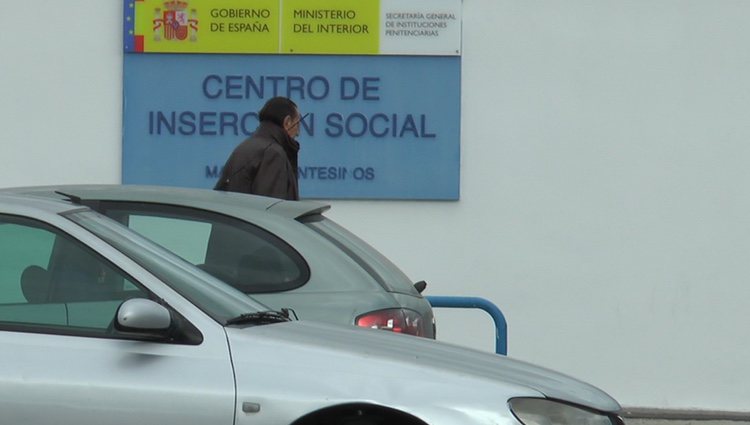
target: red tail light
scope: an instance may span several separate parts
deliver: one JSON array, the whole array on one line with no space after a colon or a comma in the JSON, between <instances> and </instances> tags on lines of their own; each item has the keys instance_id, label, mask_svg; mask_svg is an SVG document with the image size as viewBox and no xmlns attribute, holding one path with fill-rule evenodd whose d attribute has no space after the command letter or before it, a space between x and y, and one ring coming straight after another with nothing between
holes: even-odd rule
<instances>
[{"instance_id":1,"label":"red tail light","mask_svg":"<svg viewBox=\"0 0 750 425\"><path fill-rule=\"evenodd\" d=\"M418 336L425 336L426 333L424 327L426 325L420 314L414 311L405 309L389 309L371 312L360 316L355 320L357 326L365 327L384 330Z\"/></svg>"}]
</instances>

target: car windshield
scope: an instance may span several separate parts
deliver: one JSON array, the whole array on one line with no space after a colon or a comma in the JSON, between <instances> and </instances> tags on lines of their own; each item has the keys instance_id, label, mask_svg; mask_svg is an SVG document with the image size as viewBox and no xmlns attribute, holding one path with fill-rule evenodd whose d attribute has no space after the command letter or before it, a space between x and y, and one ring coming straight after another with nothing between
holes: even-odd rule
<instances>
[{"instance_id":1,"label":"car windshield","mask_svg":"<svg viewBox=\"0 0 750 425\"><path fill-rule=\"evenodd\" d=\"M301 221L338 247L370 274L375 280L388 290L413 295L418 295L412 281L394 264L370 245L332 220L320 215L305 216Z\"/></svg>"},{"instance_id":2,"label":"car windshield","mask_svg":"<svg viewBox=\"0 0 750 425\"><path fill-rule=\"evenodd\" d=\"M166 250L116 222L96 212L76 210L64 216L96 235L146 269L219 323L225 323L229 320L243 314L269 310L267 307Z\"/></svg>"}]
</instances>

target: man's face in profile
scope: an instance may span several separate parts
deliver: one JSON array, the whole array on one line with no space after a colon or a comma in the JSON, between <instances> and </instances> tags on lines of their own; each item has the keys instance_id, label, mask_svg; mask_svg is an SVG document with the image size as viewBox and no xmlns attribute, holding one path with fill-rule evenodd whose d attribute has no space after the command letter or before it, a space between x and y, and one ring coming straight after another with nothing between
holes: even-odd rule
<instances>
[{"instance_id":1,"label":"man's face in profile","mask_svg":"<svg viewBox=\"0 0 750 425\"><path fill-rule=\"evenodd\" d=\"M284 128L288 135L292 138L296 138L299 134L300 120L305 117L300 116L299 111L295 110L296 114L295 117L287 116L284 120Z\"/></svg>"}]
</instances>

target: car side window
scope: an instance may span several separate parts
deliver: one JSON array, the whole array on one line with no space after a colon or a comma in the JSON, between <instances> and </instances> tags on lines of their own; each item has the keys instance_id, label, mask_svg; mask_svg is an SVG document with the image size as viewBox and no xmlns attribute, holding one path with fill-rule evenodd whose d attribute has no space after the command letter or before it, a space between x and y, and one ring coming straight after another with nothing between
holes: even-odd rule
<instances>
[{"instance_id":1,"label":"car side window","mask_svg":"<svg viewBox=\"0 0 750 425\"><path fill-rule=\"evenodd\" d=\"M89 336L103 336L108 334L117 309L124 300L131 298L146 298L147 293L115 267L86 247L55 228L31 219L11 216L0 216L0 329L21 331L55 333Z\"/></svg>"},{"instance_id":2,"label":"car side window","mask_svg":"<svg viewBox=\"0 0 750 425\"><path fill-rule=\"evenodd\" d=\"M131 214L129 218L128 226L132 229L159 244L193 264L200 264L205 263L207 249L211 231L211 224L200 221L178 218Z\"/></svg>"},{"instance_id":3,"label":"car side window","mask_svg":"<svg viewBox=\"0 0 750 425\"><path fill-rule=\"evenodd\" d=\"M300 287L309 280L310 274L308 265L299 253L281 239L267 231L248 222L216 213L193 208L158 204L127 202L101 202L92 207L166 248L207 272L246 293L280 292Z\"/></svg>"}]
</instances>

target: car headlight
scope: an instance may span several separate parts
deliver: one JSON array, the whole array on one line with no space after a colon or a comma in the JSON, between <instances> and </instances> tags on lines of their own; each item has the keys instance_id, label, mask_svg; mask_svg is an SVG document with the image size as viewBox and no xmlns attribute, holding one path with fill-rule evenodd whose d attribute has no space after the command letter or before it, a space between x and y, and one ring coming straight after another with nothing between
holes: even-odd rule
<instances>
[{"instance_id":1,"label":"car headlight","mask_svg":"<svg viewBox=\"0 0 750 425\"><path fill-rule=\"evenodd\" d=\"M622 425L621 419L616 414L608 414L561 402L542 398L515 398L508 401L511 410L518 420L525 425Z\"/></svg>"}]
</instances>

